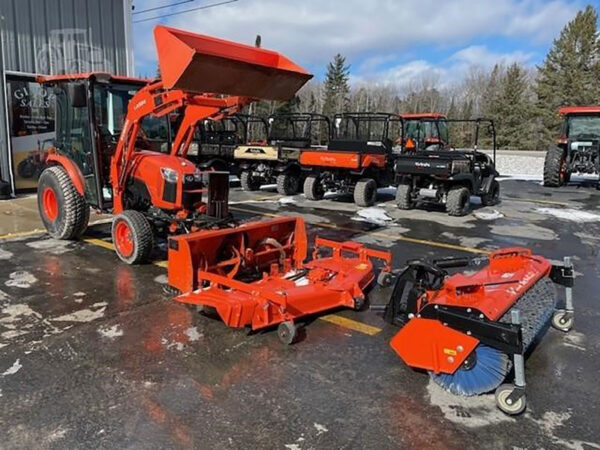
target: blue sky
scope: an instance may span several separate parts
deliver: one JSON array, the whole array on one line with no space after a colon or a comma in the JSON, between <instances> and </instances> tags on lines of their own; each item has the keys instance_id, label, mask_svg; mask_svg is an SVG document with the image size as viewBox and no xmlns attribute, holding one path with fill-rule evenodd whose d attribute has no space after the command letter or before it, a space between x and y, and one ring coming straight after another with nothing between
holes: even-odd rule
<instances>
[{"instance_id":1,"label":"blue sky","mask_svg":"<svg viewBox=\"0 0 600 450\"><path fill-rule=\"evenodd\" d=\"M568 21L588 3L600 10L600 1L559 0L269 0L238 0L237 2L212 8L134 24L134 40L137 75L154 75L156 67L152 28L159 23L196 32L253 44L256 34L261 34L263 47L279 51L314 73L317 78L322 77L327 63L338 52L346 56L350 65L353 82L369 81L406 85L426 77L435 79L442 86L459 81L474 67L488 68L497 62L509 63L518 61L528 66L539 64L544 58L553 40ZM134 21L211 4L221 0L192 0L184 4L142 14L140 10L179 2L183 0L135 0L136 13Z\"/></svg>"}]
</instances>

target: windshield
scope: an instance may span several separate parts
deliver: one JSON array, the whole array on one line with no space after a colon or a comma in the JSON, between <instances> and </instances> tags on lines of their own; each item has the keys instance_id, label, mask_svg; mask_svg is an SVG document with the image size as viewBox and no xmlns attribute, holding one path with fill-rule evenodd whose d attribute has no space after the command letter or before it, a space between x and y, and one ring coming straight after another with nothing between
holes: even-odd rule
<instances>
[{"instance_id":1,"label":"windshield","mask_svg":"<svg viewBox=\"0 0 600 450\"><path fill-rule=\"evenodd\" d=\"M419 141L436 139L444 142L448 142L448 132L446 123L443 121L419 120L409 120L404 123L404 138L409 139L410 138Z\"/></svg>"},{"instance_id":2,"label":"windshield","mask_svg":"<svg viewBox=\"0 0 600 450\"><path fill-rule=\"evenodd\" d=\"M600 116L572 116L568 118L568 124L567 135L572 138L583 136L600 136Z\"/></svg>"},{"instance_id":3,"label":"windshield","mask_svg":"<svg viewBox=\"0 0 600 450\"><path fill-rule=\"evenodd\" d=\"M343 140L370 141L379 141L383 142L387 137L387 118L381 117L337 117L335 123L335 135L336 139Z\"/></svg>"},{"instance_id":4,"label":"windshield","mask_svg":"<svg viewBox=\"0 0 600 450\"><path fill-rule=\"evenodd\" d=\"M110 85L96 84L94 88L94 102L96 122L105 146L110 146L118 141L125 119L129 102L141 86L123 85ZM164 153L168 152L170 148L170 135L167 117L158 118L153 116L147 116L142 121L142 126L136 143L136 147L147 150L151 150Z\"/></svg>"}]
</instances>

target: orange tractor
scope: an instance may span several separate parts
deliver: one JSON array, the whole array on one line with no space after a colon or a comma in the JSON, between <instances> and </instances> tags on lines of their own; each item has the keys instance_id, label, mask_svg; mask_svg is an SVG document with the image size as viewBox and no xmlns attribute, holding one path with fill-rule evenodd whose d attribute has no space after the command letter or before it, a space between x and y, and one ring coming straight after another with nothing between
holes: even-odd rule
<instances>
[{"instance_id":1,"label":"orange tractor","mask_svg":"<svg viewBox=\"0 0 600 450\"><path fill-rule=\"evenodd\" d=\"M436 149L443 149L449 147L449 136L446 116L441 113L430 112L432 113L421 113L401 114L403 121L403 127L402 148L409 151L431 150Z\"/></svg>"},{"instance_id":2,"label":"orange tractor","mask_svg":"<svg viewBox=\"0 0 600 450\"><path fill-rule=\"evenodd\" d=\"M310 200L321 200L327 190L342 194L353 194L354 202L359 206L370 206L375 203L378 187L389 186L393 181L393 138L402 135L402 117L388 113L344 113L334 116L334 135L326 149L318 149L302 150L300 156L300 164L307 174L303 188L305 196Z\"/></svg>"},{"instance_id":3,"label":"orange tractor","mask_svg":"<svg viewBox=\"0 0 600 450\"><path fill-rule=\"evenodd\" d=\"M61 239L78 238L87 227L90 207L115 215L112 226L112 236L118 256L127 263L141 263L149 258L156 233L169 235L222 226L231 220L228 210L228 173L202 173L186 157L198 124L207 119L218 120L236 112L254 99L288 100L312 76L279 53L165 27L157 26L154 32L162 79L152 82L94 73L45 77L41 81L54 87L56 97L57 129L56 147L45 161L50 165L39 177L38 205L42 221L51 236ZM169 115L176 112L182 116L175 136L171 140Z\"/></svg>"}]
</instances>

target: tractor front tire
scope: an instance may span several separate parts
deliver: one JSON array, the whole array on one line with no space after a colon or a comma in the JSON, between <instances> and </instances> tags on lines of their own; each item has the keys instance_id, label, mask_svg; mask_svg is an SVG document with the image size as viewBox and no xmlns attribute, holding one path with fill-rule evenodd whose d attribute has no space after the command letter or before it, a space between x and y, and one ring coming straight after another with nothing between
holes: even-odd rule
<instances>
[{"instance_id":1,"label":"tractor front tire","mask_svg":"<svg viewBox=\"0 0 600 450\"><path fill-rule=\"evenodd\" d=\"M277 192L282 195L286 195L287 196L296 194L298 192L300 185L300 179L298 175L290 172L286 172L278 175L276 180L277 184Z\"/></svg>"},{"instance_id":2,"label":"tractor front tire","mask_svg":"<svg viewBox=\"0 0 600 450\"><path fill-rule=\"evenodd\" d=\"M491 184L489 192L481 196L481 202L483 206L491 206L495 205L499 202L500 196L500 185L498 181L494 179Z\"/></svg>"},{"instance_id":3,"label":"tractor front tire","mask_svg":"<svg viewBox=\"0 0 600 450\"><path fill-rule=\"evenodd\" d=\"M141 264L148 261L154 245L154 234L149 221L141 212L133 210L126 210L114 218L111 231L114 246L117 254L122 261L128 264Z\"/></svg>"},{"instance_id":4,"label":"tractor front tire","mask_svg":"<svg viewBox=\"0 0 600 450\"><path fill-rule=\"evenodd\" d=\"M543 182L546 187L559 187L569 182L570 174L566 169L566 158L565 151L558 147L554 147L547 151L544 163Z\"/></svg>"},{"instance_id":5,"label":"tractor front tire","mask_svg":"<svg viewBox=\"0 0 600 450\"><path fill-rule=\"evenodd\" d=\"M470 207L470 192L468 188L464 187L455 187L450 189L447 195L446 206L447 213L451 216L455 216L459 217L468 214Z\"/></svg>"},{"instance_id":6,"label":"tractor front tire","mask_svg":"<svg viewBox=\"0 0 600 450\"><path fill-rule=\"evenodd\" d=\"M318 176L314 175L309 175L305 180L303 187L303 191L305 196L309 200L317 201L323 199L325 192L323 187Z\"/></svg>"},{"instance_id":7,"label":"tractor front tire","mask_svg":"<svg viewBox=\"0 0 600 450\"><path fill-rule=\"evenodd\" d=\"M415 203L412 197L412 185L408 184L399 184L396 191L396 198L395 196L397 206L401 209L405 210L409 210L414 207Z\"/></svg>"},{"instance_id":8,"label":"tractor front tire","mask_svg":"<svg viewBox=\"0 0 600 450\"><path fill-rule=\"evenodd\" d=\"M60 166L52 166L45 169L40 176L38 183L37 202L41 219L50 236L56 239L67 240L73 240L78 238L84 233L88 226L90 211L84 197L77 191L65 169Z\"/></svg>"},{"instance_id":9,"label":"tractor front tire","mask_svg":"<svg viewBox=\"0 0 600 450\"><path fill-rule=\"evenodd\" d=\"M354 201L356 205L363 207L369 207L374 205L376 201L377 195L377 184L374 179L365 178L358 181L355 186L354 191Z\"/></svg>"},{"instance_id":10,"label":"tractor front tire","mask_svg":"<svg viewBox=\"0 0 600 450\"><path fill-rule=\"evenodd\" d=\"M240 182L241 186L244 191L256 191L260 189L261 184L259 178L253 177L250 171L242 171L240 175Z\"/></svg>"}]
</instances>

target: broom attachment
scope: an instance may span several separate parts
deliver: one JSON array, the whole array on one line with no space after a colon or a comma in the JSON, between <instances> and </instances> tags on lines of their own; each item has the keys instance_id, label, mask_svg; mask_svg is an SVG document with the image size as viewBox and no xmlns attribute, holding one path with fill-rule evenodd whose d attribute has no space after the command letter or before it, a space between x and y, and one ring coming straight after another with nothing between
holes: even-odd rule
<instances>
[{"instance_id":1,"label":"broom attachment","mask_svg":"<svg viewBox=\"0 0 600 450\"><path fill-rule=\"evenodd\" d=\"M550 323L556 328L566 332L572 327L574 310L572 292L574 273L570 258L565 258L563 265L553 265L544 258L522 248L509 248L490 253L487 258L446 258L431 262L409 261L406 267L399 275L384 314L385 321L403 326L389 344L409 366L428 370L432 379L438 384L456 395L477 395L497 389L496 400L500 409L509 414L519 414L525 407L524 355L534 342L542 336ZM565 286L565 309L557 309L557 295L554 284ZM515 374L514 384L500 385L513 366ZM475 272L449 274L449 269L468 268Z\"/></svg>"}]
</instances>

